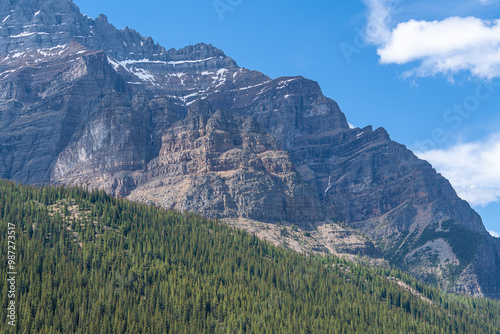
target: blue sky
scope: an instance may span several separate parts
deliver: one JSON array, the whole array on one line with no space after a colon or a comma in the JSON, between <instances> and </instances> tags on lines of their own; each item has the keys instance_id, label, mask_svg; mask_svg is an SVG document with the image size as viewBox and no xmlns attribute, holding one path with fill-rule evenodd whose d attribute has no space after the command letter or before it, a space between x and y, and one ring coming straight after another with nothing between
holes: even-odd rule
<instances>
[{"instance_id":1,"label":"blue sky","mask_svg":"<svg viewBox=\"0 0 500 334\"><path fill-rule=\"evenodd\" d=\"M186 0L182 1L74 0L84 14L94 18L103 12L117 28L130 27L168 48L178 48L200 42L211 43L236 60L240 66L260 71L272 77L299 75L318 81L325 95L337 101L351 124L361 127L368 125L386 128L393 139L405 145L430 162L451 181L460 196L468 200L481 215L488 230L500 232L500 20L500 0L448 0L440 1L388 0L340 1Z\"/></svg>"}]
</instances>

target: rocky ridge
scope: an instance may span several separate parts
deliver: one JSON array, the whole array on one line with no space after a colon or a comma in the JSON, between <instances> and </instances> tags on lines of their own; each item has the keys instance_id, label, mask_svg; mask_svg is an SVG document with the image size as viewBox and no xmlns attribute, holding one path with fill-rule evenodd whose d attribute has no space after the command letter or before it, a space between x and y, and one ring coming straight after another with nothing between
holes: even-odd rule
<instances>
[{"instance_id":1,"label":"rocky ridge","mask_svg":"<svg viewBox=\"0 0 500 334\"><path fill-rule=\"evenodd\" d=\"M32 184L49 183L81 184L104 189L113 194L181 210L193 210L211 217L230 219L233 223L256 233L255 226L294 226L320 240L292 249L343 254L359 253L386 260L424 280L451 291L500 298L500 244L484 230L480 217L455 192L449 183L426 162L419 159L405 147L392 141L384 129L351 129L337 104L323 95L318 84L301 77L271 79L264 74L239 67L235 61L213 46L201 44L178 50L167 50L130 29L116 30L103 15L94 20L82 15L74 4L67 0L13 0L0 5L0 128L0 176ZM322 225L338 229L341 222L371 236L376 247L359 234L342 248L337 246L340 239L321 237Z\"/></svg>"}]
</instances>

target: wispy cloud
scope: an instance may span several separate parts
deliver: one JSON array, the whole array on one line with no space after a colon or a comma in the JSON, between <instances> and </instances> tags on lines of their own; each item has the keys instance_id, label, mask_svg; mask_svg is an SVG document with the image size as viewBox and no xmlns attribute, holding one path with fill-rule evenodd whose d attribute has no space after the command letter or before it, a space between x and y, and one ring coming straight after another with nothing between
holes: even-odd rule
<instances>
[{"instance_id":1,"label":"wispy cloud","mask_svg":"<svg viewBox=\"0 0 500 334\"><path fill-rule=\"evenodd\" d=\"M395 7L395 0L364 0L368 10L367 25L365 32L365 38L367 42L377 45L384 44L390 39L391 31L389 27Z\"/></svg>"},{"instance_id":2,"label":"wispy cloud","mask_svg":"<svg viewBox=\"0 0 500 334\"><path fill-rule=\"evenodd\" d=\"M493 3L498 2L498 0L478 0L480 4L485 5L489 5Z\"/></svg>"},{"instance_id":3,"label":"wispy cloud","mask_svg":"<svg viewBox=\"0 0 500 334\"><path fill-rule=\"evenodd\" d=\"M484 20L474 17L450 17L440 21L412 20L401 22L393 27L389 26L389 21L395 2L390 0L365 0L368 8L367 25L367 35L370 37L369 26L377 26L379 33L375 36L378 38L367 38L368 41L378 46L378 53L382 64L415 64L414 68L404 73L406 77L413 76L423 77L444 74L450 77L462 71L468 71L472 76L487 79L492 79L500 76L500 20ZM478 0L485 5L492 0Z\"/></svg>"},{"instance_id":4,"label":"wispy cloud","mask_svg":"<svg viewBox=\"0 0 500 334\"><path fill-rule=\"evenodd\" d=\"M489 204L500 200L500 132L490 136L486 140L460 144L456 145L447 149L433 150L425 152L414 152L419 157L428 161L443 175L451 182L460 197L466 200L473 205L485 206Z\"/></svg>"}]
</instances>

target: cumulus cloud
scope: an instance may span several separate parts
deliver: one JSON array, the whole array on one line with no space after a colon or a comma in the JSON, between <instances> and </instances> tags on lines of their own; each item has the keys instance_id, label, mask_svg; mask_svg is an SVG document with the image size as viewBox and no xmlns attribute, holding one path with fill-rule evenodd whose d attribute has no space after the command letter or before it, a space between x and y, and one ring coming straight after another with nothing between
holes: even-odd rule
<instances>
[{"instance_id":1,"label":"cumulus cloud","mask_svg":"<svg viewBox=\"0 0 500 334\"><path fill-rule=\"evenodd\" d=\"M494 231L487 231L491 234L490 235L496 238L500 238L500 234Z\"/></svg>"},{"instance_id":2,"label":"cumulus cloud","mask_svg":"<svg viewBox=\"0 0 500 334\"><path fill-rule=\"evenodd\" d=\"M412 20L399 24L392 31L389 40L377 50L382 63L406 64L415 61L421 61L421 65L409 73L419 76L426 76L441 73L452 75L461 71L469 71L472 75L482 78L490 79L500 76L500 20L486 21L473 17L451 17L441 21L420 21Z\"/></svg>"},{"instance_id":3,"label":"cumulus cloud","mask_svg":"<svg viewBox=\"0 0 500 334\"><path fill-rule=\"evenodd\" d=\"M458 144L448 149L434 150L423 152L414 152L420 158L429 161L434 167L439 172L449 180L454 187L460 197L466 200L471 204L475 206L485 206L489 204L500 200L500 133L497 133L482 141L478 141L469 143Z\"/></svg>"},{"instance_id":4,"label":"cumulus cloud","mask_svg":"<svg viewBox=\"0 0 500 334\"><path fill-rule=\"evenodd\" d=\"M410 20L405 22L401 22L394 27L390 26L396 2L392 0L365 0L368 9L367 26L366 30L367 40L378 47L378 53L382 64L416 64L412 70L405 72L405 76L433 76L437 74L443 74L451 76L462 71L467 71L473 76L485 79L492 79L500 76L500 20L484 20L474 17L450 17L440 21ZM491 3L491 0L478 0L483 4Z\"/></svg>"}]
</instances>

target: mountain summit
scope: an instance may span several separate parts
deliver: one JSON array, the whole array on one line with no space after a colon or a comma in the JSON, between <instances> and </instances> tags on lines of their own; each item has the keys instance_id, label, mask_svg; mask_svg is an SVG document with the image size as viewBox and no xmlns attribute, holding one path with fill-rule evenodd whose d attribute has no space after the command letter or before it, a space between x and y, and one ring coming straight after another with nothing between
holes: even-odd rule
<instances>
[{"instance_id":1,"label":"mountain summit","mask_svg":"<svg viewBox=\"0 0 500 334\"><path fill-rule=\"evenodd\" d=\"M235 61L213 46L203 44L168 50L128 28L118 30L102 15L94 20L84 16L70 0L40 1L3 1L0 11L0 177L33 184L79 184L106 190L112 194L173 209L195 211L209 217L224 219L230 223L297 250L351 255L358 254L385 260L425 281L450 291L500 298L500 243L487 233L478 214L457 196L449 182L405 147L391 140L385 129L359 128L351 129L336 102L324 96L318 84L302 77L270 78L264 74L239 67ZM354 230L370 236L374 244Z\"/></svg>"}]
</instances>

